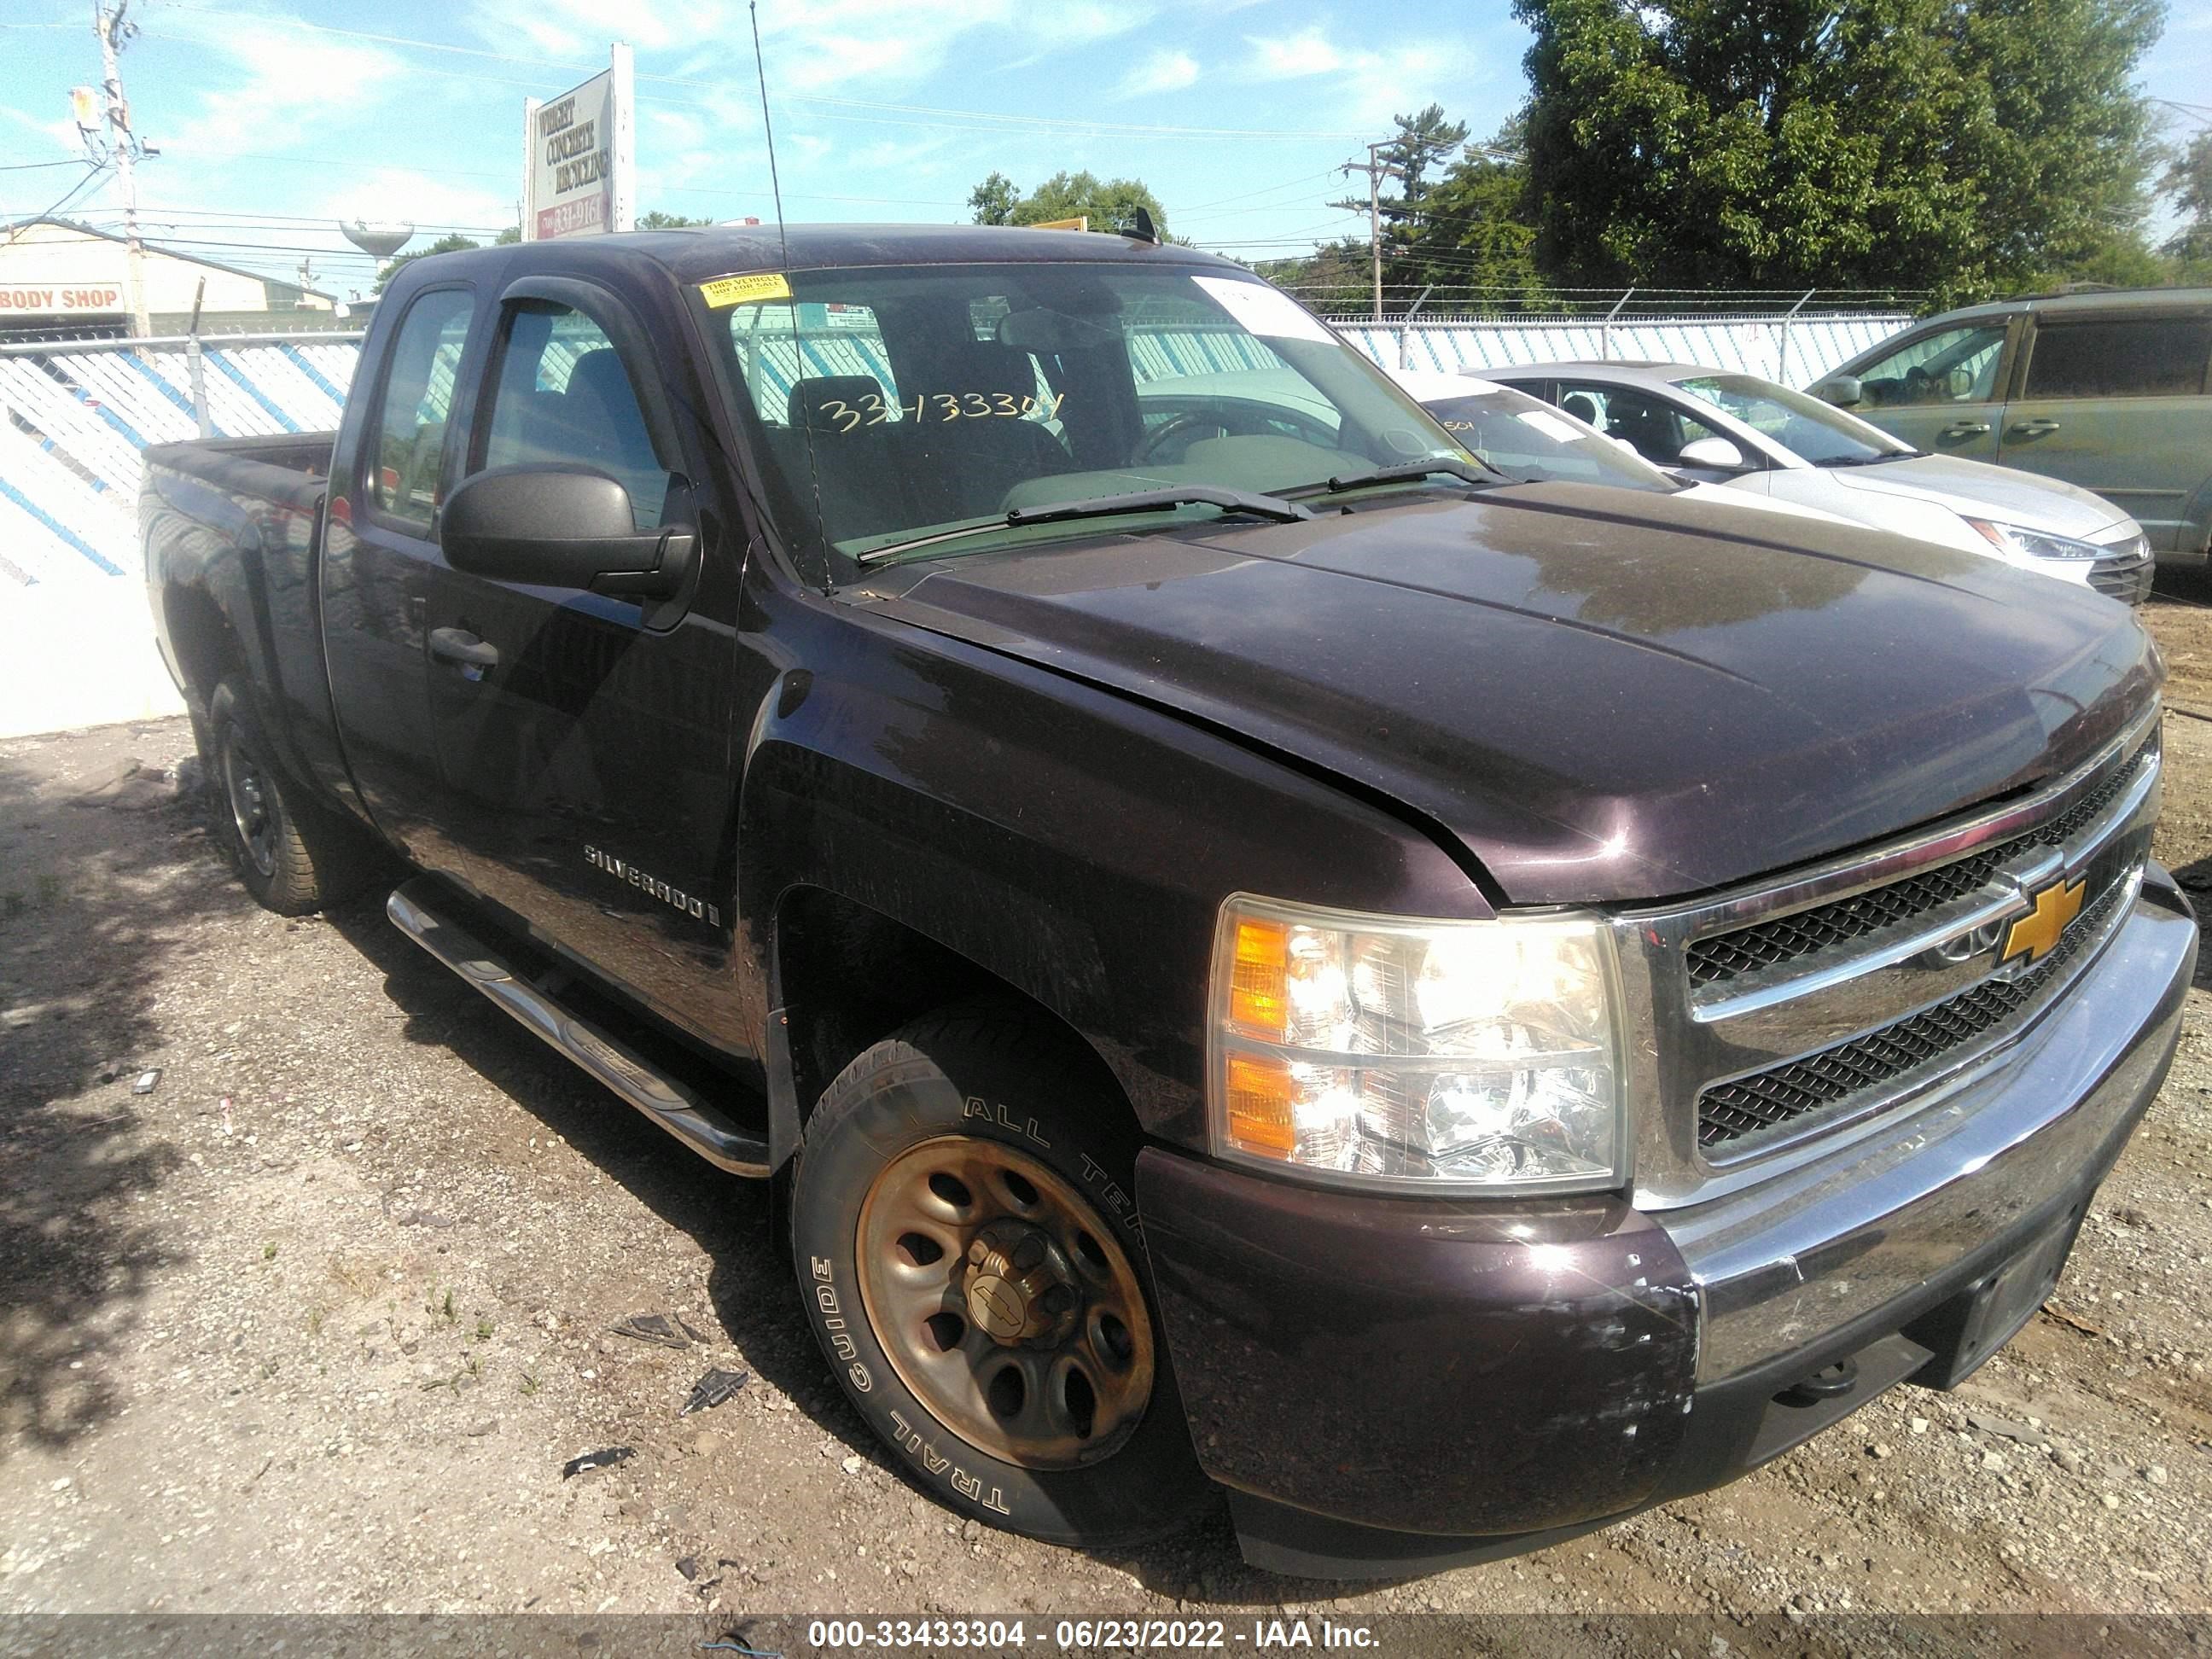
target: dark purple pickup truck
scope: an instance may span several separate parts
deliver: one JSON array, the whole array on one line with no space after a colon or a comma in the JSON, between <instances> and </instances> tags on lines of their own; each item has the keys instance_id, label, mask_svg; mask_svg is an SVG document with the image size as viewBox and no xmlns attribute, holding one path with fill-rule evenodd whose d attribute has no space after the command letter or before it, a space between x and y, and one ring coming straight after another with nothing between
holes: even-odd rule
<instances>
[{"instance_id":1,"label":"dark purple pickup truck","mask_svg":"<svg viewBox=\"0 0 2212 1659\"><path fill-rule=\"evenodd\" d=\"M379 307L336 438L181 444L152 451L143 526L161 646L195 713L232 854L257 897L284 912L334 901L394 851L416 871L388 899L392 921L511 1016L721 1169L768 1182L827 1362L908 1478L955 1510L1041 1538L1095 1546L1152 1536L1225 1493L1249 1558L1297 1573L1395 1572L1528 1549L1732 1478L1900 1382L1954 1384L2037 1308L2174 1050L2197 932L2148 845L2160 799L2159 659L2127 610L1979 559L1855 528L1524 475L1505 451L1466 451L1296 303L1227 262L1129 237L987 228L815 228L653 234L487 250L412 263Z\"/></svg>"}]
</instances>

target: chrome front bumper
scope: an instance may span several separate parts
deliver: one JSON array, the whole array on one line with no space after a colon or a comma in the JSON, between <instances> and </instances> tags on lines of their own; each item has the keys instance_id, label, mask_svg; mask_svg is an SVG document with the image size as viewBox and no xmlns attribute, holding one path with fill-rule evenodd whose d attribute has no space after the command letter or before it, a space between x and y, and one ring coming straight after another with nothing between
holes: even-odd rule
<instances>
[{"instance_id":1,"label":"chrome front bumper","mask_svg":"<svg viewBox=\"0 0 2212 1659\"><path fill-rule=\"evenodd\" d=\"M1993 1237L2061 1200L2110 1165L2162 1080L2179 1040L2184 997L2194 975L2197 925L2172 878L2153 865L2128 916L2094 963L2033 1028L1987 1063L1898 1111L1880 1133L1853 1137L1832 1156L1806 1162L1719 1199L1656 1216L1692 1272L1700 1298L1698 1382L1717 1382L1787 1353L1805 1349L1911 1295Z\"/></svg>"}]
</instances>

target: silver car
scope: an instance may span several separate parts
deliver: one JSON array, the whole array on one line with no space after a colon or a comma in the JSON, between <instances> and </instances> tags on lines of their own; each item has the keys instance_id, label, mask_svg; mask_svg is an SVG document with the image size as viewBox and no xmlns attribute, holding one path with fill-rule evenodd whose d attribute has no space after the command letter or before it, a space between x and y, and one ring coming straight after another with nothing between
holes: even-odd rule
<instances>
[{"instance_id":1,"label":"silver car","mask_svg":"<svg viewBox=\"0 0 2212 1659\"><path fill-rule=\"evenodd\" d=\"M2148 595L2155 570L2148 543L2137 522L2100 496L2052 478L1955 457L1931 455L1820 400L1755 376L1685 364L1584 362L1486 369L1483 377L1529 392L1632 447L1644 459L1680 476L1821 510L1897 532L2004 560L2138 605Z\"/></svg>"}]
</instances>

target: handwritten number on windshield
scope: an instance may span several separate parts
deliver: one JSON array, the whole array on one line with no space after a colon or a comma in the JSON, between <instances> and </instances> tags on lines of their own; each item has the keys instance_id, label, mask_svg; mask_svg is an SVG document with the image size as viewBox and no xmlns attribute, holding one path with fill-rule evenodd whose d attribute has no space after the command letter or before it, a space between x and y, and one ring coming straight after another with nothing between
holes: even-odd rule
<instances>
[{"instance_id":1,"label":"handwritten number on windshield","mask_svg":"<svg viewBox=\"0 0 2212 1659\"><path fill-rule=\"evenodd\" d=\"M898 406L902 417L919 422L945 422L962 418L1024 418L1041 414L1045 420L1057 419L1066 394L1055 392L1045 404L1033 396L969 392L959 393L921 394ZM826 399L818 406L822 415L842 434L890 420L890 410L881 396L871 392L854 404L838 399Z\"/></svg>"}]
</instances>

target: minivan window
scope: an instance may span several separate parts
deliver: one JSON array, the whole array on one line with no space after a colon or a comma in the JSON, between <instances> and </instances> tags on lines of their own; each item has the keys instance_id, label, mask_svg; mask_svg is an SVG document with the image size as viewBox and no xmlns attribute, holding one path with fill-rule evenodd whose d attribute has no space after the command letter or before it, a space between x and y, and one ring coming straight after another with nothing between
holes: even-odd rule
<instances>
[{"instance_id":1,"label":"minivan window","mask_svg":"<svg viewBox=\"0 0 2212 1659\"><path fill-rule=\"evenodd\" d=\"M2203 391L2208 357L2212 356L2212 317L2168 317L2084 321L2039 321L2031 349L2025 394L2028 399L2097 398L2197 395Z\"/></svg>"},{"instance_id":2,"label":"minivan window","mask_svg":"<svg viewBox=\"0 0 2212 1659\"><path fill-rule=\"evenodd\" d=\"M378 437L366 484L370 503L382 515L427 531L436 513L443 443L454 384L474 303L471 289L447 289L425 292L410 303L393 347L374 426Z\"/></svg>"},{"instance_id":3,"label":"minivan window","mask_svg":"<svg viewBox=\"0 0 2212 1659\"><path fill-rule=\"evenodd\" d=\"M1858 375L1864 400L1877 408L1959 402L1987 402L1995 399L1996 379L2007 326L2000 321L1991 324L1942 330L1918 337L1864 368Z\"/></svg>"},{"instance_id":4,"label":"minivan window","mask_svg":"<svg viewBox=\"0 0 2212 1659\"><path fill-rule=\"evenodd\" d=\"M1214 520L1224 510L1203 502L1131 519L1008 525L1007 513L1189 485L1261 494L1326 489L1330 478L1466 452L1376 368L1281 292L1224 268L1070 262L1050 264L836 268L702 284L700 300L744 394L738 409L762 462L772 516L793 550L826 548L833 563L908 556L906 544L957 531L927 550L947 556L1062 537L1152 532Z\"/></svg>"},{"instance_id":5,"label":"minivan window","mask_svg":"<svg viewBox=\"0 0 2212 1659\"><path fill-rule=\"evenodd\" d=\"M653 528L660 520L671 480L665 459L657 454L628 369L605 330L586 313L562 304L531 299L508 307L481 465L487 467L521 465L566 465L605 472L625 487L638 529Z\"/></svg>"}]
</instances>

